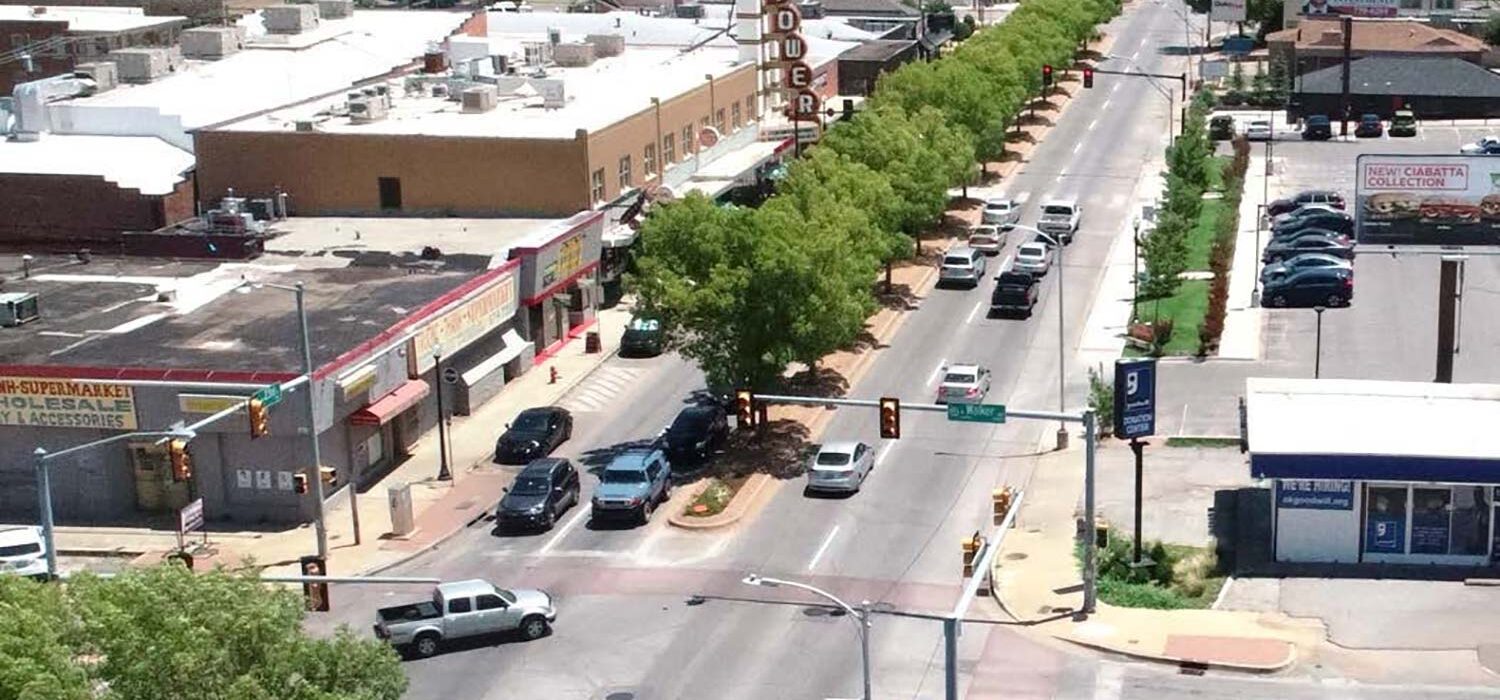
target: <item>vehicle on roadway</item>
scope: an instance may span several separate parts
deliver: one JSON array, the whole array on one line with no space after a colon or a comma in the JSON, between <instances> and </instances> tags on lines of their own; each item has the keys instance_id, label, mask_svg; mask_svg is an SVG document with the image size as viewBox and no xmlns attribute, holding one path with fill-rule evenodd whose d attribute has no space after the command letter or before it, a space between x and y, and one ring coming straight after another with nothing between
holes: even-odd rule
<instances>
[{"instance_id":1,"label":"vehicle on roadway","mask_svg":"<svg viewBox=\"0 0 1500 700\"><path fill-rule=\"evenodd\" d=\"M1412 137L1416 136L1417 130L1417 122L1413 110L1397 110L1392 117L1390 125L1388 129L1388 134L1393 137Z\"/></svg>"},{"instance_id":2,"label":"vehicle on roadway","mask_svg":"<svg viewBox=\"0 0 1500 700\"><path fill-rule=\"evenodd\" d=\"M1342 213L1342 210L1327 203L1309 203L1300 206L1291 211L1279 214L1272 217L1271 222L1273 225L1308 215L1314 212L1331 212Z\"/></svg>"},{"instance_id":3,"label":"vehicle on roadway","mask_svg":"<svg viewBox=\"0 0 1500 700\"><path fill-rule=\"evenodd\" d=\"M1460 147L1460 153L1466 155L1495 155L1500 154L1500 137L1492 136L1485 136L1470 144L1465 144Z\"/></svg>"},{"instance_id":4,"label":"vehicle on roadway","mask_svg":"<svg viewBox=\"0 0 1500 700\"><path fill-rule=\"evenodd\" d=\"M1301 135L1302 140L1330 140L1333 136L1330 119L1325 115L1311 115L1306 118Z\"/></svg>"},{"instance_id":5,"label":"vehicle on roadway","mask_svg":"<svg viewBox=\"0 0 1500 700\"><path fill-rule=\"evenodd\" d=\"M561 515L578 504L580 497L580 479L576 469L568 459L547 457L534 460L519 473L495 508L495 524L497 529L518 528L538 528L549 531Z\"/></svg>"},{"instance_id":6,"label":"vehicle on roadway","mask_svg":"<svg viewBox=\"0 0 1500 700\"><path fill-rule=\"evenodd\" d=\"M841 441L823 444L811 460L807 473L806 492L828 492L851 493L858 492L869 473L874 467L874 450L864 442Z\"/></svg>"},{"instance_id":7,"label":"vehicle on roadway","mask_svg":"<svg viewBox=\"0 0 1500 700\"><path fill-rule=\"evenodd\" d=\"M1264 267L1260 275L1262 283L1307 269L1323 267L1352 269L1352 262L1340 257L1323 253L1304 253L1284 260L1281 262Z\"/></svg>"},{"instance_id":8,"label":"vehicle on roadway","mask_svg":"<svg viewBox=\"0 0 1500 700\"><path fill-rule=\"evenodd\" d=\"M1026 272L1007 271L1001 273L996 279L996 285L991 295L990 315L1016 315L1022 317L1030 317L1038 300L1039 294L1039 279L1035 276Z\"/></svg>"},{"instance_id":9,"label":"vehicle on roadway","mask_svg":"<svg viewBox=\"0 0 1500 700\"><path fill-rule=\"evenodd\" d=\"M1263 254L1262 261L1268 264L1277 262L1311 252L1323 253L1352 260L1355 255L1354 246L1345 240L1322 234L1300 236L1292 240L1274 241L1267 246Z\"/></svg>"},{"instance_id":10,"label":"vehicle on roadway","mask_svg":"<svg viewBox=\"0 0 1500 700\"><path fill-rule=\"evenodd\" d=\"M652 357L662 354L664 347L664 332L658 319L647 318L638 316L631 319L622 336L619 353L628 357Z\"/></svg>"},{"instance_id":11,"label":"vehicle on roadway","mask_svg":"<svg viewBox=\"0 0 1500 700\"><path fill-rule=\"evenodd\" d=\"M985 275L987 264L985 256L979 251L964 245L960 245L950 249L943 256L939 276L939 284L963 284L973 287L978 285Z\"/></svg>"},{"instance_id":12,"label":"vehicle on roadway","mask_svg":"<svg viewBox=\"0 0 1500 700\"><path fill-rule=\"evenodd\" d=\"M700 465L721 449L727 441L730 433L727 412L719 402L688 406L682 409L674 420L661 434L661 444L672 466L678 468Z\"/></svg>"},{"instance_id":13,"label":"vehicle on roadway","mask_svg":"<svg viewBox=\"0 0 1500 700\"><path fill-rule=\"evenodd\" d=\"M936 403L982 403L991 385L991 373L987 368L974 364L957 364L944 367L944 375L937 390Z\"/></svg>"},{"instance_id":14,"label":"vehicle on roadway","mask_svg":"<svg viewBox=\"0 0 1500 700\"><path fill-rule=\"evenodd\" d=\"M1320 204L1341 210L1345 209L1345 201L1342 195L1337 192L1329 190L1304 190L1291 197L1273 200L1267 207L1267 214L1273 217L1292 212L1307 205L1314 204Z\"/></svg>"},{"instance_id":15,"label":"vehicle on roadway","mask_svg":"<svg viewBox=\"0 0 1500 700\"><path fill-rule=\"evenodd\" d=\"M430 600L382 608L377 611L374 634L403 653L423 658L434 656L446 642L464 638L505 633L519 633L525 640L536 640L549 634L557 615L553 598L545 591L529 589L501 589L486 581L475 579L441 584L435 587Z\"/></svg>"},{"instance_id":16,"label":"vehicle on roadway","mask_svg":"<svg viewBox=\"0 0 1500 700\"><path fill-rule=\"evenodd\" d=\"M616 519L630 520L642 525L647 523L655 509L670 498L671 480L671 467L665 452L656 448L638 448L627 450L615 456L600 474L600 484L596 487L591 504L591 519L597 521Z\"/></svg>"},{"instance_id":17,"label":"vehicle on roadway","mask_svg":"<svg viewBox=\"0 0 1500 700\"><path fill-rule=\"evenodd\" d=\"M1371 113L1366 113L1361 116L1355 131L1356 137L1363 138L1377 138L1383 135L1384 131L1384 125L1379 115Z\"/></svg>"},{"instance_id":18,"label":"vehicle on roadway","mask_svg":"<svg viewBox=\"0 0 1500 700\"><path fill-rule=\"evenodd\" d=\"M1315 306L1340 307L1351 303L1354 294L1353 269L1330 267L1320 267L1307 269L1266 282L1263 286L1261 297L1262 305L1272 307L1310 307Z\"/></svg>"},{"instance_id":19,"label":"vehicle on roadway","mask_svg":"<svg viewBox=\"0 0 1500 700\"><path fill-rule=\"evenodd\" d=\"M1256 119L1248 122L1245 128L1244 135L1248 141L1268 141L1273 139L1273 127L1270 120L1262 119Z\"/></svg>"},{"instance_id":20,"label":"vehicle on roadway","mask_svg":"<svg viewBox=\"0 0 1500 700\"><path fill-rule=\"evenodd\" d=\"M1052 263L1053 251L1048 244L1038 241L1023 244L1018 247L1012 269L1016 272L1023 272L1038 277L1045 276L1049 271Z\"/></svg>"},{"instance_id":21,"label":"vehicle on roadway","mask_svg":"<svg viewBox=\"0 0 1500 700\"><path fill-rule=\"evenodd\" d=\"M983 224L970 229L967 241L968 247L991 256L997 255L1004 246L1005 232L999 225Z\"/></svg>"},{"instance_id":22,"label":"vehicle on roadway","mask_svg":"<svg viewBox=\"0 0 1500 700\"><path fill-rule=\"evenodd\" d=\"M512 423L507 424L505 432L497 439L494 461L501 464L524 465L537 458L546 456L572 436L573 420L569 410L556 406L527 408L518 414Z\"/></svg>"},{"instance_id":23,"label":"vehicle on roadway","mask_svg":"<svg viewBox=\"0 0 1500 700\"><path fill-rule=\"evenodd\" d=\"M1230 140L1234 137L1235 129L1235 125L1234 118L1229 115L1214 115L1209 122L1209 138L1214 141L1223 141Z\"/></svg>"},{"instance_id":24,"label":"vehicle on roadway","mask_svg":"<svg viewBox=\"0 0 1500 700\"><path fill-rule=\"evenodd\" d=\"M981 215L981 223L1008 228L1019 223L1020 212L1021 208L1020 204L1013 199L1006 197L985 199Z\"/></svg>"},{"instance_id":25,"label":"vehicle on roadway","mask_svg":"<svg viewBox=\"0 0 1500 700\"><path fill-rule=\"evenodd\" d=\"M1037 228L1043 232L1055 235L1061 244L1067 244L1071 242L1081 223L1082 211L1081 207L1075 200L1067 199L1050 200L1042 205L1038 220Z\"/></svg>"},{"instance_id":26,"label":"vehicle on roadway","mask_svg":"<svg viewBox=\"0 0 1500 700\"><path fill-rule=\"evenodd\" d=\"M48 575L45 544L40 527L28 525L0 526L0 575L10 574L37 579L46 579Z\"/></svg>"}]
</instances>

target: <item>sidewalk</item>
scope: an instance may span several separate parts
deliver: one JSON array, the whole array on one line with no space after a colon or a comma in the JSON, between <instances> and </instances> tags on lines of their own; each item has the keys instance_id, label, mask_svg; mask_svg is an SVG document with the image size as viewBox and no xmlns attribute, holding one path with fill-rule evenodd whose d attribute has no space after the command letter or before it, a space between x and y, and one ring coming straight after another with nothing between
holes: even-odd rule
<instances>
[{"instance_id":1,"label":"sidewalk","mask_svg":"<svg viewBox=\"0 0 1500 700\"><path fill-rule=\"evenodd\" d=\"M601 333L602 351L586 354L584 333L578 333L469 416L453 417L449 442L453 458L451 482L436 481L439 465L436 433L430 430L413 446L413 456L357 496L362 541L356 546L347 489L326 501L330 574L345 575L372 572L391 567L436 545L481 516L497 501L513 477L512 471L490 464L491 451L499 429L525 408L553 403L613 355L632 312L624 304L600 311L594 324L585 329ZM208 537L214 553L199 559L204 567L219 564L234 567L251 558L269 574L296 573L298 558L315 551L315 534L311 524L278 532L217 532L210 523ZM57 530L57 548L62 553L97 554L139 553L138 563L157 562L177 545L176 532L145 529L62 527ZM403 482L411 485L416 530L406 539L391 539L387 488ZM549 384L549 368L558 369L558 383Z\"/></svg>"},{"instance_id":2,"label":"sidewalk","mask_svg":"<svg viewBox=\"0 0 1500 700\"><path fill-rule=\"evenodd\" d=\"M1259 226L1259 204L1268 178L1264 148L1252 146L1251 161L1246 173L1244 189L1241 201L1234 259L1232 263L1226 317L1217 355L1218 359L1255 360L1262 358L1262 329L1265 311L1257 305L1253 297L1260 268L1260 250L1256 243L1264 243L1257 234Z\"/></svg>"},{"instance_id":3,"label":"sidewalk","mask_svg":"<svg viewBox=\"0 0 1500 700\"><path fill-rule=\"evenodd\" d=\"M1014 529L1008 533L991 570L991 586L997 602L1018 622L1048 636L1101 650L1170 663L1190 662L1237 670L1267 672L1286 668L1315 648L1324 637L1321 626L1277 614L1212 610L1156 610L1119 608L1099 603L1095 614L1084 621L1074 621L1073 612L1083 607L1081 576L1073 555L1075 530L1083 488L1083 451L1077 449L1040 456Z\"/></svg>"}]
</instances>

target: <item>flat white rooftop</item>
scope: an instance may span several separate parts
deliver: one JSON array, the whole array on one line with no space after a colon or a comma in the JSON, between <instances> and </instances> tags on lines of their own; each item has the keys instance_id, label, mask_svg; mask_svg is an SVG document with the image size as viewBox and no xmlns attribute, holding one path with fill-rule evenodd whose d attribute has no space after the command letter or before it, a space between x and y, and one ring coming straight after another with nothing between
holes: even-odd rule
<instances>
[{"instance_id":1,"label":"flat white rooftop","mask_svg":"<svg viewBox=\"0 0 1500 700\"><path fill-rule=\"evenodd\" d=\"M155 137L119 137L46 134L36 142L20 142L0 139L0 172L16 174L73 175L99 176L124 188L136 189L146 195L169 194L175 185L185 180L182 174L194 166L195 159L192 153L175 147Z\"/></svg>"},{"instance_id":2,"label":"flat white rooftop","mask_svg":"<svg viewBox=\"0 0 1500 700\"><path fill-rule=\"evenodd\" d=\"M419 253L425 246L434 246L447 255L458 253L492 256L492 267L504 262L510 249L531 241L540 233L565 220L507 218L485 219L454 218L293 217L271 223L271 232L281 234L265 243L267 252L292 255L317 256L379 252L396 254Z\"/></svg>"},{"instance_id":3,"label":"flat white rooftop","mask_svg":"<svg viewBox=\"0 0 1500 700\"><path fill-rule=\"evenodd\" d=\"M0 5L0 21L15 22L67 22L69 33L109 33L135 30L176 23L185 22L188 18L181 16L147 16L142 8L123 7L58 6Z\"/></svg>"},{"instance_id":4,"label":"flat white rooftop","mask_svg":"<svg viewBox=\"0 0 1500 700\"><path fill-rule=\"evenodd\" d=\"M565 41L580 40L587 34L621 34L629 45L650 46L690 46L712 38L711 45L734 46L733 29L725 30L729 24L732 5L702 5L707 16L700 20L648 16L626 11L602 13L510 12L490 12L487 17L490 36L525 34L534 38L545 37L548 29L555 28L562 30ZM810 38L857 42L880 37L877 33L858 29L837 18L823 19L803 19L801 33Z\"/></svg>"}]
</instances>

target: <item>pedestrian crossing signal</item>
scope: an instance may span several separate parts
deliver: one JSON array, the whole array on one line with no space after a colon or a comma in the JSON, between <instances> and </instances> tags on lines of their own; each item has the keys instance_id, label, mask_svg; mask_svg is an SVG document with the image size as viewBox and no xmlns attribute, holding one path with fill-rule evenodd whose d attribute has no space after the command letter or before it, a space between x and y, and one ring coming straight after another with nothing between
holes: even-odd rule
<instances>
[{"instance_id":1,"label":"pedestrian crossing signal","mask_svg":"<svg viewBox=\"0 0 1500 700\"><path fill-rule=\"evenodd\" d=\"M880 398L880 434L883 439L900 439L900 403L898 398Z\"/></svg>"},{"instance_id":2,"label":"pedestrian crossing signal","mask_svg":"<svg viewBox=\"0 0 1500 700\"><path fill-rule=\"evenodd\" d=\"M742 389L736 391L736 402L737 424L741 429L746 429L754 427L755 420L753 394L750 390Z\"/></svg>"}]
</instances>

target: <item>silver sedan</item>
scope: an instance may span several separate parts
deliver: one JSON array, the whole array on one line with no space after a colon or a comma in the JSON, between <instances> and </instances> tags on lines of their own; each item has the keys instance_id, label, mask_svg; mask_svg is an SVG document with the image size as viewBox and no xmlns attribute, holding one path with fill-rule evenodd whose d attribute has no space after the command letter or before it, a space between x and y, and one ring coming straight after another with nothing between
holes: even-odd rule
<instances>
[{"instance_id":1,"label":"silver sedan","mask_svg":"<svg viewBox=\"0 0 1500 700\"><path fill-rule=\"evenodd\" d=\"M858 491L874 465L874 450L864 442L843 441L824 444L809 464L807 487L808 491L853 493Z\"/></svg>"}]
</instances>

